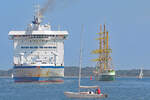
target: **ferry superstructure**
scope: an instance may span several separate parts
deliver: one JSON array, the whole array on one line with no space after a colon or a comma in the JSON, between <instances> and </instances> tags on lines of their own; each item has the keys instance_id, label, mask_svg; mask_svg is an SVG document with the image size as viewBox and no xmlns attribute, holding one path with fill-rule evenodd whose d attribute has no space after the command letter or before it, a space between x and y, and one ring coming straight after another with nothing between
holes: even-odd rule
<instances>
[{"instance_id":1,"label":"ferry superstructure","mask_svg":"<svg viewBox=\"0 0 150 100\"><path fill-rule=\"evenodd\" d=\"M40 26L42 16L38 12L34 17L34 21L32 21L32 24L29 24L26 30L22 31L10 31L9 34L9 39L13 40L13 47L14 51L13 62L14 67L12 68L14 69L13 74L13 78L15 82L61 82L63 81L64 73L64 40L66 40L68 35L68 32L66 31L59 31L61 30L55 31L51 30L51 26L49 24L41 25Z\"/></svg>"}]
</instances>

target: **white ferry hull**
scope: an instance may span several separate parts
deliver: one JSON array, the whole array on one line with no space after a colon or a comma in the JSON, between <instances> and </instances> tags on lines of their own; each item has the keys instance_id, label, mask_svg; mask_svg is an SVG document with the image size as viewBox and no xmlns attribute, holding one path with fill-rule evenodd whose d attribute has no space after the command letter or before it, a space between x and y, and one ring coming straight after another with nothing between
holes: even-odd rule
<instances>
[{"instance_id":1,"label":"white ferry hull","mask_svg":"<svg viewBox=\"0 0 150 100\"><path fill-rule=\"evenodd\" d=\"M14 69L14 76L13 78L15 82L63 82L64 72L64 66L15 66Z\"/></svg>"}]
</instances>

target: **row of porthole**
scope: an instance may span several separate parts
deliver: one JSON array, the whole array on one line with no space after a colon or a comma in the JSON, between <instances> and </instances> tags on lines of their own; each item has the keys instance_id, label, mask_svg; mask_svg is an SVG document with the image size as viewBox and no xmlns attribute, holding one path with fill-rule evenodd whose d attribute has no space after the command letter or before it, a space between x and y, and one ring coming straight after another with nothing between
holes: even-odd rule
<instances>
[{"instance_id":1,"label":"row of porthole","mask_svg":"<svg viewBox=\"0 0 150 100\"><path fill-rule=\"evenodd\" d=\"M35 46L29 46L31 47L27 46L21 46L22 49L29 49L27 48L34 49L41 48L41 49L45 48L48 49L46 48L53 49L51 48L56 49L56 47L55 46L51 47L53 46L39 46L41 47Z\"/></svg>"}]
</instances>

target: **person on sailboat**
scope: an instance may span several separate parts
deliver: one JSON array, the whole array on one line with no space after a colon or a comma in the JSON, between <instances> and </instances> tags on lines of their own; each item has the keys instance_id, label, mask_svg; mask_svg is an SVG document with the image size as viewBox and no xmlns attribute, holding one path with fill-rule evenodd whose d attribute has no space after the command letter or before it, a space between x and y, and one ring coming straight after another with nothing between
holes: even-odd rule
<instances>
[{"instance_id":1,"label":"person on sailboat","mask_svg":"<svg viewBox=\"0 0 150 100\"><path fill-rule=\"evenodd\" d=\"M101 92L100 88L97 88L96 91L97 94L100 94Z\"/></svg>"}]
</instances>

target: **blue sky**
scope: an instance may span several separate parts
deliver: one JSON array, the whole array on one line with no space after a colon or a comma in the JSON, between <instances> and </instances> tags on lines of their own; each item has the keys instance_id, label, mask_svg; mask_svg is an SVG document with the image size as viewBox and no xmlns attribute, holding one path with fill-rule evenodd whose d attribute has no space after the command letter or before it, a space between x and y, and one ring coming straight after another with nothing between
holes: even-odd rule
<instances>
[{"instance_id":1,"label":"blue sky","mask_svg":"<svg viewBox=\"0 0 150 100\"><path fill-rule=\"evenodd\" d=\"M65 65L69 66L70 65L78 65L79 61L80 37L81 28L81 24L84 24L83 51L83 66L94 66L96 63L90 60L97 57L90 52L98 47L98 43L95 39L97 36L98 29L98 25L106 23L110 36L110 46L113 52L112 53L113 63L116 69L128 69L139 68L143 67L146 69L150 69L150 44L149 46L150 41L149 36L150 38L150 5L149 7L150 1L148 0L56 0L55 4L53 5L53 9L48 11L45 15L43 23L49 22L52 26L53 30L57 29L57 26L60 25L62 30L69 30L69 35L68 40L65 41ZM13 50L12 41L8 39L8 32L12 30L21 30L25 29L27 25L32 21L34 13L34 6L39 2L42 6L46 0L3 0L0 4L0 25L1 29L0 44L1 49L0 50L0 69L7 69L12 68L13 56Z\"/></svg>"}]
</instances>

